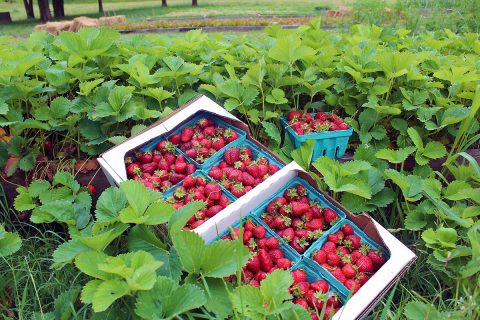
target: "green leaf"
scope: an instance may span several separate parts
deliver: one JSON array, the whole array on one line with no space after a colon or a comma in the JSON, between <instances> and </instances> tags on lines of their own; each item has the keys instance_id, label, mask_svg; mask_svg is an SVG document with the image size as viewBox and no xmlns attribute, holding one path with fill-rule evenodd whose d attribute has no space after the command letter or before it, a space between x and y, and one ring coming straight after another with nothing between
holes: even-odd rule
<instances>
[{"instance_id":1,"label":"green leaf","mask_svg":"<svg viewBox=\"0 0 480 320\"><path fill-rule=\"evenodd\" d=\"M25 211L33 209L36 207L34 200L26 187L21 186L16 189L16 191L18 194L15 199L14 202L14 208L18 211Z\"/></svg>"},{"instance_id":2,"label":"green leaf","mask_svg":"<svg viewBox=\"0 0 480 320\"><path fill-rule=\"evenodd\" d=\"M202 272L204 276L220 278L234 274L236 270L237 270L247 263L250 256L248 249L244 246L239 246L238 241L220 240L207 246L203 253Z\"/></svg>"},{"instance_id":3,"label":"green leaf","mask_svg":"<svg viewBox=\"0 0 480 320\"><path fill-rule=\"evenodd\" d=\"M407 201L418 201L422 197L421 193L423 189L423 182L421 178L417 176L413 175L405 175L395 170L391 169L384 170L385 177L391 180L400 187L404 196Z\"/></svg>"},{"instance_id":4,"label":"green leaf","mask_svg":"<svg viewBox=\"0 0 480 320\"><path fill-rule=\"evenodd\" d=\"M421 302L410 302L406 305L404 313L408 320L431 319L436 319L441 320L446 318L442 316L440 312L438 312L432 304L428 304Z\"/></svg>"},{"instance_id":5,"label":"green leaf","mask_svg":"<svg viewBox=\"0 0 480 320\"><path fill-rule=\"evenodd\" d=\"M101 79L96 79L92 81L85 81L80 83L79 85L80 91L77 93L80 95L85 96L89 96L93 89L94 89L100 84L104 81L104 78L99 78Z\"/></svg>"},{"instance_id":6,"label":"green leaf","mask_svg":"<svg viewBox=\"0 0 480 320\"><path fill-rule=\"evenodd\" d=\"M206 203L202 201L192 201L177 210L171 217L168 224L168 230L170 235L182 229L190 218L199 210L205 208Z\"/></svg>"},{"instance_id":7,"label":"green leaf","mask_svg":"<svg viewBox=\"0 0 480 320\"><path fill-rule=\"evenodd\" d=\"M67 172L63 171L58 171L53 178L53 180L52 185L55 186L60 185L58 184L63 185L71 189L74 193L78 192L80 188L80 184L76 181L73 175Z\"/></svg>"},{"instance_id":8,"label":"green leaf","mask_svg":"<svg viewBox=\"0 0 480 320\"><path fill-rule=\"evenodd\" d=\"M18 234L9 232L5 232L4 226L0 224L0 258L9 256L10 255L16 252L21 248L22 242Z\"/></svg>"},{"instance_id":9,"label":"green leaf","mask_svg":"<svg viewBox=\"0 0 480 320\"><path fill-rule=\"evenodd\" d=\"M205 243L203 239L197 234L193 232L187 231L179 231L171 235L174 246L177 252L182 263L183 267L187 272L192 273L196 273L200 272L203 265L203 257L205 250ZM193 251L197 254L192 254Z\"/></svg>"},{"instance_id":10,"label":"green leaf","mask_svg":"<svg viewBox=\"0 0 480 320\"><path fill-rule=\"evenodd\" d=\"M280 132L277 126L273 123L265 121L263 121L262 124L263 128L264 128L266 133L269 138L276 142L277 145L280 145L281 141L281 137Z\"/></svg>"},{"instance_id":11,"label":"green leaf","mask_svg":"<svg viewBox=\"0 0 480 320\"><path fill-rule=\"evenodd\" d=\"M127 199L124 192L116 187L110 187L102 193L98 199L95 212L97 220L104 222L113 221L117 220L118 215L121 210L126 207L127 203Z\"/></svg>"},{"instance_id":12,"label":"green leaf","mask_svg":"<svg viewBox=\"0 0 480 320\"><path fill-rule=\"evenodd\" d=\"M53 253L52 257L53 263L50 268L57 269L61 268L67 264L71 263L76 257L79 254L86 251L90 251L91 249L90 247L84 244L78 239L74 239L63 243L58 246Z\"/></svg>"},{"instance_id":13,"label":"green leaf","mask_svg":"<svg viewBox=\"0 0 480 320\"><path fill-rule=\"evenodd\" d=\"M147 208L153 201L162 199L162 194L158 192L149 189L139 182L134 180L128 180L121 183L120 188L124 193L127 199L129 206L134 213L139 216L143 214Z\"/></svg>"},{"instance_id":14,"label":"green leaf","mask_svg":"<svg viewBox=\"0 0 480 320\"><path fill-rule=\"evenodd\" d=\"M300 147L296 149L291 152L291 155L294 161L298 163L303 169L307 170L309 169L313 154L313 150L315 145L315 141L313 140L306 140L306 141L302 143Z\"/></svg>"},{"instance_id":15,"label":"green leaf","mask_svg":"<svg viewBox=\"0 0 480 320\"><path fill-rule=\"evenodd\" d=\"M112 280L103 281L98 285L93 296L92 304L94 312L99 312L107 310L111 305L114 301L120 298L129 293L129 289L128 285L125 281L118 279L110 279Z\"/></svg>"},{"instance_id":16,"label":"green leaf","mask_svg":"<svg viewBox=\"0 0 480 320\"><path fill-rule=\"evenodd\" d=\"M89 251L80 252L75 259L75 266L82 272L92 277L97 278L103 280L107 280L111 278L111 274L101 271L98 266L105 261L108 257L105 253L91 250Z\"/></svg>"},{"instance_id":17,"label":"green leaf","mask_svg":"<svg viewBox=\"0 0 480 320\"><path fill-rule=\"evenodd\" d=\"M315 50L311 48L306 46L302 46L300 38L293 34L285 37L278 38L274 47L269 50L268 54L272 59L292 65L295 61L304 59L315 54Z\"/></svg>"},{"instance_id":18,"label":"green leaf","mask_svg":"<svg viewBox=\"0 0 480 320\"><path fill-rule=\"evenodd\" d=\"M409 155L413 153L416 149L415 147L411 146L412 147L401 148L397 150L387 149L382 149L378 151L375 155L377 158L381 159L386 160L392 163L402 163L407 159Z\"/></svg>"}]
</instances>

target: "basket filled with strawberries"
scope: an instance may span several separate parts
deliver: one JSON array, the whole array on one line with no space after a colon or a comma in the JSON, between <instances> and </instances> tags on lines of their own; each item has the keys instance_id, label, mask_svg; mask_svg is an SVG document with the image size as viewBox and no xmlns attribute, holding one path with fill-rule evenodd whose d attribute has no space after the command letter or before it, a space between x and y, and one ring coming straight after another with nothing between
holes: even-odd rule
<instances>
[{"instance_id":1,"label":"basket filled with strawberries","mask_svg":"<svg viewBox=\"0 0 480 320\"><path fill-rule=\"evenodd\" d=\"M303 179L298 177L293 179L278 192L268 199L251 214L258 218L281 237L296 251L302 255L312 243L323 236L324 232L334 226L337 222L345 217L345 213L333 206L317 191Z\"/></svg>"},{"instance_id":2,"label":"basket filled with strawberries","mask_svg":"<svg viewBox=\"0 0 480 320\"><path fill-rule=\"evenodd\" d=\"M219 236L223 240L228 240L236 239L241 235L244 244L253 255L246 265L242 267L242 282L259 287L261 281L269 274L278 269L288 270L296 263L300 260L300 256L295 252L280 238L266 228L253 218L248 218L243 223L241 230L239 222ZM236 275L232 275L225 279L231 282L237 282Z\"/></svg>"},{"instance_id":3,"label":"basket filled with strawberries","mask_svg":"<svg viewBox=\"0 0 480 320\"><path fill-rule=\"evenodd\" d=\"M369 279L384 264L388 258L387 254L382 247L377 244L361 231L357 226L345 219L329 231L328 234L317 242L306 252L305 256L309 257L336 278L349 291L355 294Z\"/></svg>"},{"instance_id":4,"label":"basket filled with strawberries","mask_svg":"<svg viewBox=\"0 0 480 320\"><path fill-rule=\"evenodd\" d=\"M169 135L168 140L176 146L184 155L192 160L198 168L202 169L211 166L211 162L215 159L219 152L224 150L229 144L235 141L240 141L245 139L246 133L217 118L203 112L199 112L195 117L188 121Z\"/></svg>"},{"instance_id":5,"label":"basket filled with strawberries","mask_svg":"<svg viewBox=\"0 0 480 320\"><path fill-rule=\"evenodd\" d=\"M353 128L348 126L343 119L334 113L327 113L320 111L316 113L311 113L293 110L287 114L287 117L282 117L281 122L296 148L300 147L301 144L307 140L314 140L315 144L313 152L312 161L322 156L326 156L332 158L340 158L345 154L349 139L353 132Z\"/></svg>"},{"instance_id":6,"label":"basket filled with strawberries","mask_svg":"<svg viewBox=\"0 0 480 320\"><path fill-rule=\"evenodd\" d=\"M293 302L305 308L310 314L312 319L331 319L336 312L342 307L346 300L346 293L329 275L318 272L310 265L308 261L301 261L292 268L291 273L293 279L293 283L289 289L289 291L293 297Z\"/></svg>"},{"instance_id":7,"label":"basket filled with strawberries","mask_svg":"<svg viewBox=\"0 0 480 320\"><path fill-rule=\"evenodd\" d=\"M125 158L126 169L128 178L140 181L144 185L148 188L162 192L169 190L172 186L179 183L187 176L195 172L197 168L193 162L187 159L182 155L178 151L173 144L161 137L156 139L133 154Z\"/></svg>"},{"instance_id":8,"label":"basket filled with strawberries","mask_svg":"<svg viewBox=\"0 0 480 320\"><path fill-rule=\"evenodd\" d=\"M283 165L268 153L261 150L255 144L248 140L235 143L230 147L225 150L208 171L208 175L214 180L218 182L235 197L239 198L278 171Z\"/></svg>"},{"instance_id":9,"label":"basket filled with strawberries","mask_svg":"<svg viewBox=\"0 0 480 320\"><path fill-rule=\"evenodd\" d=\"M189 219L184 229L187 230L191 230L195 229L204 223L209 219L216 215L234 201L233 197L225 192L219 184L210 180L209 178L203 175L200 171L197 171L191 175L186 176L181 183L178 184L164 194L164 196L167 200L176 209L180 208L191 201L203 201L207 204L205 208L198 211Z\"/></svg>"}]
</instances>

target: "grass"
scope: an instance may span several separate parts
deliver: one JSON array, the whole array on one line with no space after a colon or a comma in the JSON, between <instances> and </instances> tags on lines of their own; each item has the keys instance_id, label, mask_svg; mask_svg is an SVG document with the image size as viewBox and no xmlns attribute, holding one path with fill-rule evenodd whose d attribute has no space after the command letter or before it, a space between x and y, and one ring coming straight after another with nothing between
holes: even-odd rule
<instances>
[{"instance_id":1,"label":"grass","mask_svg":"<svg viewBox=\"0 0 480 320\"><path fill-rule=\"evenodd\" d=\"M207 15L211 16L220 15L257 14L269 15L298 14L318 14L322 12L316 9L333 8L348 2L350 0L297 0L293 1L285 0L270 1L266 0L199 0L199 7L192 7L190 0L168 0L168 7L162 9L160 0L141 1L115 0L104 0L105 15L127 15L127 21L134 22L144 21L148 18L161 17L191 17ZM2 3L2 11L9 11L14 22L10 25L0 25L0 35L12 35L24 37L31 33L38 21L26 20L25 12L22 0L13 0L13 2ZM65 1L66 20L72 19L76 16L85 15L92 17L99 17L97 0L75 1ZM39 18L38 7L35 2L35 15Z\"/></svg>"}]
</instances>

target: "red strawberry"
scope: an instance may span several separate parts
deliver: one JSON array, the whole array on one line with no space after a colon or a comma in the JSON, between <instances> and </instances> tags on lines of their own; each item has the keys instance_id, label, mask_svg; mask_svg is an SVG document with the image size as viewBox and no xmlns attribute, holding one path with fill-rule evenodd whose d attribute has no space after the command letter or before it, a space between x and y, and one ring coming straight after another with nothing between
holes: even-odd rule
<instances>
[{"instance_id":1,"label":"red strawberry","mask_svg":"<svg viewBox=\"0 0 480 320\"><path fill-rule=\"evenodd\" d=\"M325 121L327 120L327 116L325 112L320 112L322 111L318 112L317 112L315 116L315 119L319 119L320 120Z\"/></svg>"},{"instance_id":2,"label":"red strawberry","mask_svg":"<svg viewBox=\"0 0 480 320\"><path fill-rule=\"evenodd\" d=\"M181 131L181 141L183 142L187 142L191 140L194 134L194 131L189 127L185 128ZM172 143L174 143L173 141Z\"/></svg>"},{"instance_id":3,"label":"red strawberry","mask_svg":"<svg viewBox=\"0 0 480 320\"><path fill-rule=\"evenodd\" d=\"M376 270L380 268L385 262L385 258L383 254L380 250L370 250L367 255L372 261L373 265Z\"/></svg>"},{"instance_id":4,"label":"red strawberry","mask_svg":"<svg viewBox=\"0 0 480 320\"><path fill-rule=\"evenodd\" d=\"M186 149L185 153L188 157L192 158L196 158L197 156L197 151L194 149L192 148L187 150Z\"/></svg>"},{"instance_id":5,"label":"red strawberry","mask_svg":"<svg viewBox=\"0 0 480 320\"><path fill-rule=\"evenodd\" d=\"M242 184L239 183L237 184L232 185L231 190L230 190L233 195L238 198L239 198L245 194L246 193L245 188Z\"/></svg>"},{"instance_id":6,"label":"red strawberry","mask_svg":"<svg viewBox=\"0 0 480 320\"><path fill-rule=\"evenodd\" d=\"M185 162L179 161L178 162L178 158L174 166L174 171L177 173L184 173L186 169L187 164Z\"/></svg>"},{"instance_id":7,"label":"red strawberry","mask_svg":"<svg viewBox=\"0 0 480 320\"><path fill-rule=\"evenodd\" d=\"M292 241L295 235L295 230L294 232L293 228L287 228L283 230L283 234L282 237L285 241L289 242Z\"/></svg>"},{"instance_id":8,"label":"red strawberry","mask_svg":"<svg viewBox=\"0 0 480 320\"><path fill-rule=\"evenodd\" d=\"M179 134L175 134L177 135L174 135L168 138L168 139L172 144L176 145L180 144L181 140L181 135Z\"/></svg>"},{"instance_id":9,"label":"red strawberry","mask_svg":"<svg viewBox=\"0 0 480 320\"><path fill-rule=\"evenodd\" d=\"M209 208L208 207L207 213L207 217L212 217L216 215L216 214L222 210L223 210L223 207L219 205L215 205Z\"/></svg>"},{"instance_id":10,"label":"red strawberry","mask_svg":"<svg viewBox=\"0 0 480 320\"><path fill-rule=\"evenodd\" d=\"M359 249L361 245L361 239L359 236L352 234L351 235L347 235L343 241L343 244L347 247L348 247L352 250Z\"/></svg>"},{"instance_id":11,"label":"red strawberry","mask_svg":"<svg viewBox=\"0 0 480 320\"><path fill-rule=\"evenodd\" d=\"M225 142L223 138L215 138L212 143L212 148L216 151L220 150L221 149L225 146Z\"/></svg>"},{"instance_id":12,"label":"red strawberry","mask_svg":"<svg viewBox=\"0 0 480 320\"><path fill-rule=\"evenodd\" d=\"M172 187L172 182L171 182L167 180L161 182L161 190L164 191L165 191Z\"/></svg>"},{"instance_id":13,"label":"red strawberry","mask_svg":"<svg viewBox=\"0 0 480 320\"><path fill-rule=\"evenodd\" d=\"M258 178L259 176L259 169L257 165L252 165L248 167L247 168L247 172L254 178Z\"/></svg>"},{"instance_id":14,"label":"red strawberry","mask_svg":"<svg viewBox=\"0 0 480 320\"><path fill-rule=\"evenodd\" d=\"M300 216L309 210L310 206L307 204L296 201L294 201L290 204L292 204L292 214L295 216Z\"/></svg>"},{"instance_id":15,"label":"red strawberry","mask_svg":"<svg viewBox=\"0 0 480 320\"><path fill-rule=\"evenodd\" d=\"M88 187L87 188L91 194L95 194L96 192L96 187L94 185L90 184L86 186Z\"/></svg>"},{"instance_id":16,"label":"red strawberry","mask_svg":"<svg viewBox=\"0 0 480 320\"><path fill-rule=\"evenodd\" d=\"M272 175L279 171L280 169L277 165L271 164L269 166L269 175Z\"/></svg>"},{"instance_id":17,"label":"red strawberry","mask_svg":"<svg viewBox=\"0 0 480 320\"><path fill-rule=\"evenodd\" d=\"M249 261L246 266L248 270L249 270L254 273L256 273L260 271L260 260L258 256L253 256Z\"/></svg>"},{"instance_id":18,"label":"red strawberry","mask_svg":"<svg viewBox=\"0 0 480 320\"><path fill-rule=\"evenodd\" d=\"M324 280L318 280L312 283L311 282L311 287L314 291L319 292L326 293L329 291L329 287L328 283Z\"/></svg>"},{"instance_id":19,"label":"red strawberry","mask_svg":"<svg viewBox=\"0 0 480 320\"><path fill-rule=\"evenodd\" d=\"M355 264L357 265L358 269L359 272L370 273L374 272L374 268L372 260L367 256L362 256L357 260Z\"/></svg>"},{"instance_id":20,"label":"red strawberry","mask_svg":"<svg viewBox=\"0 0 480 320\"><path fill-rule=\"evenodd\" d=\"M346 281L346 277L345 276L340 268L337 268L331 271L330 271L333 276L342 283L344 283Z\"/></svg>"},{"instance_id":21,"label":"red strawberry","mask_svg":"<svg viewBox=\"0 0 480 320\"><path fill-rule=\"evenodd\" d=\"M351 264L345 264L342 268L342 272L343 272L346 278L350 279L354 278L356 274L356 270L354 268Z\"/></svg>"},{"instance_id":22,"label":"red strawberry","mask_svg":"<svg viewBox=\"0 0 480 320\"><path fill-rule=\"evenodd\" d=\"M291 266L291 261L289 259L285 258L281 258L279 259L278 259L276 263L277 263L277 267L285 270L289 269Z\"/></svg>"},{"instance_id":23,"label":"red strawberry","mask_svg":"<svg viewBox=\"0 0 480 320\"><path fill-rule=\"evenodd\" d=\"M234 165L234 163L240 159L240 151L238 148L232 147L234 148L229 148L225 151L224 158L226 163L230 165Z\"/></svg>"},{"instance_id":24,"label":"red strawberry","mask_svg":"<svg viewBox=\"0 0 480 320\"><path fill-rule=\"evenodd\" d=\"M188 163L186 167L185 173L188 175L189 175L193 174L196 170L196 168L194 164L192 163Z\"/></svg>"},{"instance_id":25,"label":"red strawberry","mask_svg":"<svg viewBox=\"0 0 480 320\"><path fill-rule=\"evenodd\" d=\"M203 130L203 131L206 136L214 137L212 136L214 136L216 131L214 126L209 126L207 127Z\"/></svg>"},{"instance_id":26,"label":"red strawberry","mask_svg":"<svg viewBox=\"0 0 480 320\"><path fill-rule=\"evenodd\" d=\"M296 120L297 119L301 118L301 112L294 110L293 110L289 112L287 117L288 121Z\"/></svg>"},{"instance_id":27,"label":"red strawberry","mask_svg":"<svg viewBox=\"0 0 480 320\"><path fill-rule=\"evenodd\" d=\"M268 253L265 249L261 249L258 253L258 256L260 261L261 269L266 272L269 272L273 265L272 261Z\"/></svg>"},{"instance_id":28,"label":"red strawberry","mask_svg":"<svg viewBox=\"0 0 480 320\"><path fill-rule=\"evenodd\" d=\"M355 280L356 281L360 284L360 286L364 285L368 280L369 279L367 275L365 273L359 272L356 277Z\"/></svg>"},{"instance_id":29,"label":"red strawberry","mask_svg":"<svg viewBox=\"0 0 480 320\"><path fill-rule=\"evenodd\" d=\"M127 174L130 176L136 175L140 175L141 174L141 170L139 165L136 163L132 163L127 166Z\"/></svg>"},{"instance_id":30,"label":"red strawberry","mask_svg":"<svg viewBox=\"0 0 480 320\"><path fill-rule=\"evenodd\" d=\"M295 269L297 270L293 270L291 273L293 279L293 283L296 284L303 282L306 282L306 273L304 270L300 269Z\"/></svg>"},{"instance_id":31,"label":"red strawberry","mask_svg":"<svg viewBox=\"0 0 480 320\"><path fill-rule=\"evenodd\" d=\"M308 310L309 308L309 306L306 300L302 299L297 299L295 302L295 304L299 305Z\"/></svg>"},{"instance_id":32,"label":"red strawberry","mask_svg":"<svg viewBox=\"0 0 480 320\"><path fill-rule=\"evenodd\" d=\"M308 222L305 224L305 228L308 230L314 231L317 230L321 230L323 229L323 225L322 220L318 219L312 219L312 220Z\"/></svg>"},{"instance_id":33,"label":"red strawberry","mask_svg":"<svg viewBox=\"0 0 480 320\"><path fill-rule=\"evenodd\" d=\"M359 290L360 286L359 284L352 279L347 279L344 284L347 289L354 294Z\"/></svg>"},{"instance_id":34,"label":"red strawberry","mask_svg":"<svg viewBox=\"0 0 480 320\"><path fill-rule=\"evenodd\" d=\"M254 279L259 282L260 282L266 278L267 277L267 273L263 272L264 271L260 271L255 275Z\"/></svg>"},{"instance_id":35,"label":"red strawberry","mask_svg":"<svg viewBox=\"0 0 480 320\"><path fill-rule=\"evenodd\" d=\"M259 248L264 249L266 248L266 240L268 239L262 238L257 240L257 244ZM253 234L253 231L252 232Z\"/></svg>"},{"instance_id":36,"label":"red strawberry","mask_svg":"<svg viewBox=\"0 0 480 320\"><path fill-rule=\"evenodd\" d=\"M267 174L269 173L269 167L268 165L260 164L258 165L259 171L259 177L263 177Z\"/></svg>"},{"instance_id":37,"label":"red strawberry","mask_svg":"<svg viewBox=\"0 0 480 320\"><path fill-rule=\"evenodd\" d=\"M308 242L303 238L294 237L290 244L294 250L295 249L298 253L303 254L301 253L305 252L307 245L308 247Z\"/></svg>"},{"instance_id":38,"label":"red strawberry","mask_svg":"<svg viewBox=\"0 0 480 320\"><path fill-rule=\"evenodd\" d=\"M332 225L338 218L338 214L333 210L329 208L325 208L322 210L323 216L324 214L325 221L326 223Z\"/></svg>"},{"instance_id":39,"label":"red strawberry","mask_svg":"<svg viewBox=\"0 0 480 320\"><path fill-rule=\"evenodd\" d=\"M193 176L186 176L182 184L184 188L188 189L194 187L195 185L196 180L195 179Z\"/></svg>"},{"instance_id":40,"label":"red strawberry","mask_svg":"<svg viewBox=\"0 0 480 320\"><path fill-rule=\"evenodd\" d=\"M305 294L309 291L310 287L310 283L309 283L305 281L303 282L301 282L297 283L292 289L294 290L292 290L295 296L299 296L300 297L305 296Z\"/></svg>"},{"instance_id":41,"label":"red strawberry","mask_svg":"<svg viewBox=\"0 0 480 320\"><path fill-rule=\"evenodd\" d=\"M209 171L208 175L214 179L215 180L221 180L223 176L223 171L221 169L217 168L213 168Z\"/></svg>"},{"instance_id":42,"label":"red strawberry","mask_svg":"<svg viewBox=\"0 0 480 320\"><path fill-rule=\"evenodd\" d=\"M197 188L198 187L205 186L207 185L207 181L204 177L200 176L197 176L196 181Z\"/></svg>"},{"instance_id":43,"label":"red strawberry","mask_svg":"<svg viewBox=\"0 0 480 320\"><path fill-rule=\"evenodd\" d=\"M332 242L336 244L338 243L339 239L337 234L329 234L327 238L328 240L328 241Z\"/></svg>"},{"instance_id":44,"label":"red strawberry","mask_svg":"<svg viewBox=\"0 0 480 320\"><path fill-rule=\"evenodd\" d=\"M271 237L267 239L266 244L267 248L270 249L274 249L278 248L279 244L278 240L274 237Z\"/></svg>"},{"instance_id":45,"label":"red strawberry","mask_svg":"<svg viewBox=\"0 0 480 320\"><path fill-rule=\"evenodd\" d=\"M204 220L199 220L195 221L191 226L191 229L195 229L201 225L206 221Z\"/></svg>"},{"instance_id":46,"label":"red strawberry","mask_svg":"<svg viewBox=\"0 0 480 320\"><path fill-rule=\"evenodd\" d=\"M273 262L275 263L280 259L284 258L284 255L282 250L277 247L274 247L268 252ZM266 242L266 245L269 250L270 248L268 242L269 239L272 239L270 238L268 238ZM278 241L277 242L278 244Z\"/></svg>"},{"instance_id":47,"label":"red strawberry","mask_svg":"<svg viewBox=\"0 0 480 320\"><path fill-rule=\"evenodd\" d=\"M158 167L158 165L156 163L152 162L150 163L142 164L141 167L142 172L149 173L149 174L153 174L154 172Z\"/></svg>"},{"instance_id":48,"label":"red strawberry","mask_svg":"<svg viewBox=\"0 0 480 320\"><path fill-rule=\"evenodd\" d=\"M222 194L222 193L221 189L219 185L214 183L208 183L205 187L205 193L208 198L214 200L218 200L221 198Z\"/></svg>"},{"instance_id":49,"label":"red strawberry","mask_svg":"<svg viewBox=\"0 0 480 320\"><path fill-rule=\"evenodd\" d=\"M266 233L266 229L262 226L258 226L252 231L255 238L257 239L261 239L265 237Z\"/></svg>"},{"instance_id":50,"label":"red strawberry","mask_svg":"<svg viewBox=\"0 0 480 320\"><path fill-rule=\"evenodd\" d=\"M256 225L251 221L249 220L245 222L244 227L245 230L253 231L255 229Z\"/></svg>"},{"instance_id":51,"label":"red strawberry","mask_svg":"<svg viewBox=\"0 0 480 320\"><path fill-rule=\"evenodd\" d=\"M351 253L350 258L352 263L354 263L361 257L365 255L360 251L358 250L355 250Z\"/></svg>"},{"instance_id":52,"label":"red strawberry","mask_svg":"<svg viewBox=\"0 0 480 320\"><path fill-rule=\"evenodd\" d=\"M230 202L228 198L226 196L222 195L218 201L218 205L222 206L222 208L224 208L228 206Z\"/></svg>"},{"instance_id":53,"label":"red strawberry","mask_svg":"<svg viewBox=\"0 0 480 320\"><path fill-rule=\"evenodd\" d=\"M335 253L331 252L327 254L327 263L332 266L338 266L340 263L340 257Z\"/></svg>"},{"instance_id":54,"label":"red strawberry","mask_svg":"<svg viewBox=\"0 0 480 320\"><path fill-rule=\"evenodd\" d=\"M320 249L315 252L313 256L313 261L314 259L317 263L322 264L326 262L327 258L327 252L323 251L325 250Z\"/></svg>"},{"instance_id":55,"label":"red strawberry","mask_svg":"<svg viewBox=\"0 0 480 320\"><path fill-rule=\"evenodd\" d=\"M170 181L174 184L176 184L183 180L185 177L185 175L184 174L180 174L175 172L173 173L172 173L170 177Z\"/></svg>"},{"instance_id":56,"label":"red strawberry","mask_svg":"<svg viewBox=\"0 0 480 320\"><path fill-rule=\"evenodd\" d=\"M345 236L352 235L354 234L354 230L352 226L348 224L344 224L341 229Z\"/></svg>"},{"instance_id":57,"label":"red strawberry","mask_svg":"<svg viewBox=\"0 0 480 320\"><path fill-rule=\"evenodd\" d=\"M230 129L225 130L224 134L225 140L229 143L237 139L238 139L238 133L236 131L229 128Z\"/></svg>"},{"instance_id":58,"label":"red strawberry","mask_svg":"<svg viewBox=\"0 0 480 320\"><path fill-rule=\"evenodd\" d=\"M336 248L336 244L332 242L328 241L323 245L322 249L326 252L328 253L332 252L335 252Z\"/></svg>"},{"instance_id":59,"label":"red strawberry","mask_svg":"<svg viewBox=\"0 0 480 320\"><path fill-rule=\"evenodd\" d=\"M242 174L243 184L245 186L253 186L255 185L255 181L253 177L248 173L247 172L243 172Z\"/></svg>"},{"instance_id":60,"label":"red strawberry","mask_svg":"<svg viewBox=\"0 0 480 320\"><path fill-rule=\"evenodd\" d=\"M248 243L252 237L253 236L252 232L248 230L244 230L243 236L243 240L244 244Z\"/></svg>"}]
</instances>

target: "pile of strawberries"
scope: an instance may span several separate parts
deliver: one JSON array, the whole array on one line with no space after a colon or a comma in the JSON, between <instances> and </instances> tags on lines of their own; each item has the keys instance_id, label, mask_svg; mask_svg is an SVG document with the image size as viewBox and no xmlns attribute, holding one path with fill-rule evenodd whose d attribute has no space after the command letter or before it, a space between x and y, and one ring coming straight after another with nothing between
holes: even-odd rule
<instances>
[{"instance_id":1,"label":"pile of strawberries","mask_svg":"<svg viewBox=\"0 0 480 320\"><path fill-rule=\"evenodd\" d=\"M317 202L309 200L307 191L303 185L297 184L295 187L289 188L284 191L283 195L273 200L267 205L266 210L262 215L262 220L299 253L305 252L309 245L321 236L323 232L335 223L339 218L336 212L328 208L322 208Z\"/></svg>"},{"instance_id":2,"label":"pile of strawberries","mask_svg":"<svg viewBox=\"0 0 480 320\"><path fill-rule=\"evenodd\" d=\"M336 313L341 306L341 301L337 294L330 291L329 284L324 280L318 280L311 283L307 281L307 273L302 269L296 269L291 272L292 277L294 281L292 285L289 289L290 293L294 296L293 302L303 307L311 313L311 319L318 320L318 316L325 307L323 319L328 319Z\"/></svg>"},{"instance_id":3,"label":"pile of strawberries","mask_svg":"<svg viewBox=\"0 0 480 320\"><path fill-rule=\"evenodd\" d=\"M310 113L299 111L294 110L289 112L287 116L288 122L291 127L298 135L302 135L312 133L316 133L328 131L346 130L350 127L337 115L331 112L328 116L325 112L317 112L314 117Z\"/></svg>"},{"instance_id":4,"label":"pile of strawberries","mask_svg":"<svg viewBox=\"0 0 480 320\"><path fill-rule=\"evenodd\" d=\"M204 118L198 120L196 124L187 127L181 130L181 133L173 135L168 138L169 141L180 148L186 155L201 164L215 153L226 145L238 138L238 133L234 130L218 126L210 119Z\"/></svg>"},{"instance_id":5,"label":"pile of strawberries","mask_svg":"<svg viewBox=\"0 0 480 320\"><path fill-rule=\"evenodd\" d=\"M285 257L283 252L280 248L279 240L273 236L269 237L266 236L266 228L260 225L257 226L253 221L249 220L245 222L243 232L243 242L254 255L245 266L242 267L242 279L244 282L258 287L261 281L266 278L267 275L277 269L281 269L288 270L292 265L292 261ZM226 236L221 239L227 239L238 238L240 234L240 228L235 228L232 235ZM233 281L234 277L227 277L227 280Z\"/></svg>"},{"instance_id":6,"label":"pile of strawberries","mask_svg":"<svg viewBox=\"0 0 480 320\"><path fill-rule=\"evenodd\" d=\"M359 289L369 278L369 276L376 272L385 262L385 258L383 254L380 250L373 250L366 244L362 243L361 238L357 235L355 235L354 230L350 224L344 224L338 232L328 235L328 241L318 250L312 254L311 258L325 268L349 290L356 294Z\"/></svg>"},{"instance_id":7,"label":"pile of strawberries","mask_svg":"<svg viewBox=\"0 0 480 320\"><path fill-rule=\"evenodd\" d=\"M183 180L182 185L175 188L172 197L166 200L171 203L175 209L177 209L194 200L199 201L204 201L208 204L206 208L198 211L189 219L185 227L185 230L193 230L215 215L229 205L230 201L223 193L221 187L216 183L208 182L205 177L200 176L194 177L190 175Z\"/></svg>"},{"instance_id":8,"label":"pile of strawberries","mask_svg":"<svg viewBox=\"0 0 480 320\"><path fill-rule=\"evenodd\" d=\"M224 154L223 158L218 165L211 168L208 174L210 177L219 182L236 197L239 198L273 174L279 170L278 166L274 164L270 164L268 159L265 157L258 157L255 160L251 149L247 147L241 148L232 147L227 149Z\"/></svg>"},{"instance_id":9,"label":"pile of strawberries","mask_svg":"<svg viewBox=\"0 0 480 320\"><path fill-rule=\"evenodd\" d=\"M188 175L192 174L197 169L193 163L187 163L182 155L177 155L173 144L167 140L163 140L156 145L156 149L152 151L135 153L135 159L129 157L125 159L127 173L128 177L133 179L138 180L148 188L164 192L175 184L179 183Z\"/></svg>"}]
</instances>

